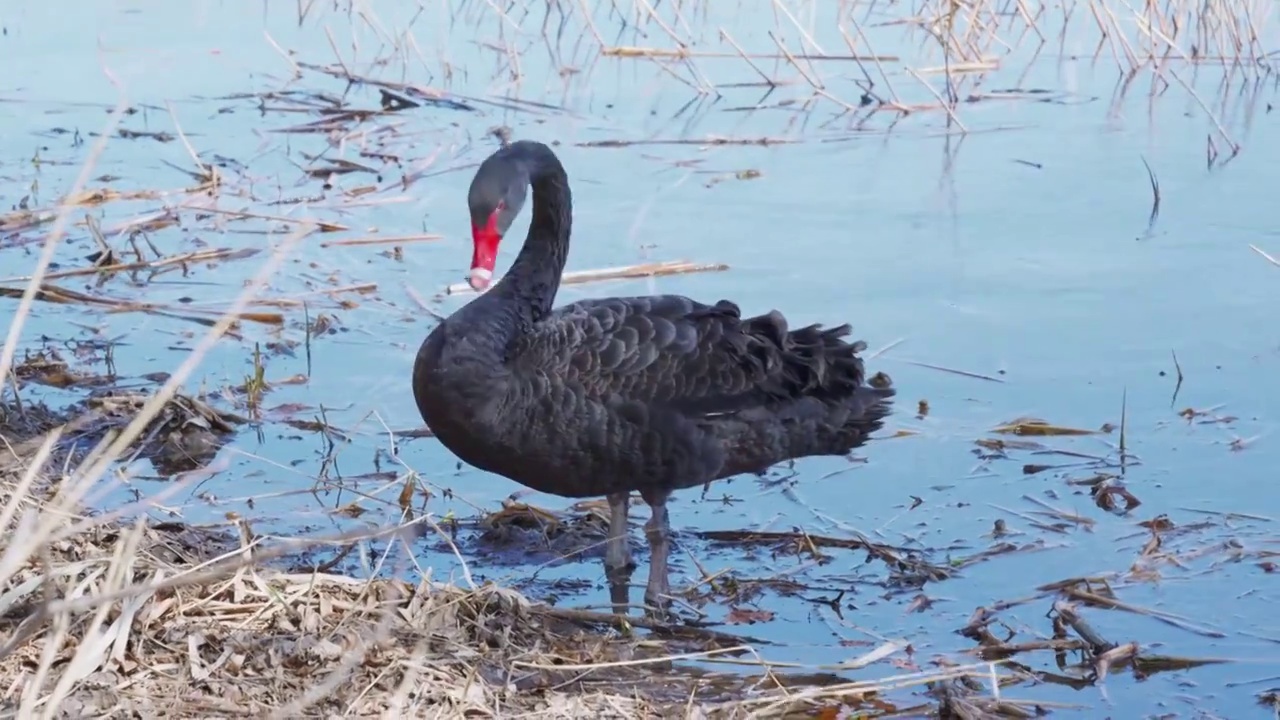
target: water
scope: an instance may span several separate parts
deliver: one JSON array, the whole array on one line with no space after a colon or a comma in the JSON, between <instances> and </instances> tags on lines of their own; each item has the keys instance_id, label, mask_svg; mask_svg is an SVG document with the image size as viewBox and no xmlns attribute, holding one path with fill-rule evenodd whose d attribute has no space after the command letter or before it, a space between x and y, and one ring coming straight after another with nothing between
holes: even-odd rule
<instances>
[{"instance_id":1,"label":"water","mask_svg":"<svg viewBox=\"0 0 1280 720\"><path fill-rule=\"evenodd\" d=\"M797 53L802 33L771 4L659 6L658 16L699 51L731 55L693 61L601 57L600 44L673 48L671 37L639 7L600 5L590 24L568 3L559 40L543 40L543 12L511 7L500 21L488 3L425 3L419 8L313 6L300 24L294 4L134 2L96 4L81 23L64 23L65 7L26 1L0 15L0 51L22 69L0 82L0 206L45 207L67 190L121 92L132 109L123 128L177 134L174 117L197 154L220 165L227 183L216 200L175 193L89 208L119 249L118 224L172 206L222 208L212 219L184 209L181 226L150 234L164 255L211 247L268 249L282 240L278 220L237 220L225 211L322 218L351 230L308 237L267 296L308 298L308 314L335 318L336 331L313 338L308 382L277 385L263 402L275 418L324 416L351 436L332 453L321 436L270 421L223 450L213 476L163 502L190 522L215 521L231 510L255 519L255 531L285 535L393 522L401 479L385 472L413 468L437 492L425 506L438 517L496 510L517 484L464 467L431 439L399 442L401 467L388 458L389 433L420 425L407 385L414 352L434 321L415 303L462 279L470 253L463 196L473 168L493 147L486 130L507 123L518 136L557 142L576 194L572 271L676 258L729 264L728 272L566 286L560 301L607 294L682 293L707 301L730 297L750 313L782 308L792 323L851 321L900 388L898 411L880 441L858 451L866 465L825 457L796 463L794 482L768 485L746 477L672 500L672 524L707 571L764 579L806 561L764 549L724 548L691 537L697 531L768 528L844 537L853 529L893 545L929 550L935 563L985 550L995 520L1022 534L1002 540L1046 547L994 557L922 589L933 605L911 613L920 590L886 591L886 569L860 552L830 550L831 563L800 572L805 591L757 599L776 618L741 630L774 643L761 651L768 660L820 665L851 659L882 636L911 641L918 667L974 646L956 633L975 607L1028 596L1036 586L1070 577L1129 572L1150 534L1136 523L1165 515L1178 526L1211 525L1164 541L1182 564L1157 563L1160 581L1119 583L1121 601L1177 614L1224 637L1208 637L1137 614L1086 608L1086 617L1112 642L1140 642L1148 653L1237 661L1134 680L1114 673L1102 692L1045 685L1016 687L1015 696L1081 704L1124 717L1201 708L1245 718L1263 684L1230 682L1276 675L1279 630L1268 611L1277 594L1259 551L1273 550L1280 495L1270 491L1280 342L1272 329L1280 272L1248 245L1280 254L1268 178L1277 147L1272 79L1240 68L1168 66L1199 93L1199 102L1175 78L1154 102L1147 68L1120 94L1118 64L1109 50L1090 60L1099 33L1079 8L1058 41L1063 9L1048 6L1036 25L1051 40L1038 52L1017 17L1001 15L1005 43L983 53L1000 61L981 89L1045 92L960 104L961 136L940 110L840 117L862 94L852 60L814 62L830 96L802 107L813 90L784 60L756 60L763 73L792 81L770 92L718 32L750 51L778 54L770 30ZM1023 464L1065 464L1074 458L1010 450L1008 459L981 459L974 441L1022 415L1089 430L1122 422L1128 451L1140 458L1123 480L1143 504L1126 517L1105 513L1074 480L1096 472L1085 467L1023 474ZM22 346L36 348L41 338L115 340L114 365L127 377L174 369L204 329L169 317L40 304ZM275 91L325 92L357 108L378 108L378 92L310 69L337 65L334 47L353 74L438 88L476 107L476 112L422 107L325 134L279 132L319 118ZM575 606L607 602L599 560L510 564L467 537L460 543L472 571ZM173 190L192 186L193 162L182 140L112 139L106 146L89 187ZM131 283L122 273L99 292L178 308L225 308L266 254ZM303 309L289 306L283 330L250 325L208 354L190 389L238 386L251 371L252 342L302 341ZM877 4L854 13L876 53L903 56L917 70L944 64L936 45L898 20L937 10ZM849 52L823 5L785 5L828 54ZM0 275L25 276L38 253L38 229L0 239ZM1001 613L1021 642L1050 633L1050 596ZM1035 438L1049 447L1117 459L1118 431L1100 436ZM299 172L321 156L361 162L376 172L337 175L329 189ZM302 346L264 358L268 382L309 373ZM883 61L902 104L937 103L932 93L890 60ZM457 577L458 560L431 536L414 546L418 563ZM103 500L109 505L166 488L142 460L131 483ZM58 269L83 267L94 242L78 225L57 255ZM336 239L429 232L443 239L392 245L324 245ZM1055 534L1032 525L1052 522L1029 497L1093 521ZM1205 167L1210 148L1230 154L1214 119L1244 150L1226 166ZM658 142L714 137L792 140L780 146ZM525 213L500 252L499 273L508 266L528 221ZM1275 37L1275 14L1260 4L1252 17L1261 38ZM850 676L879 677L911 665L901 656ZM1160 217L1148 230L1152 191L1143 159L1159 179ZM673 559L676 584L698 577L685 552ZM842 618L818 602L851 587ZM1032 669L1056 671L1042 652L1024 657ZM552 509L569 503L534 493L522 499ZM54 282L89 293L94 286L80 276ZM372 282L373 293L316 293ZM466 301L455 295L432 306L446 314ZM357 519L334 511L355 501L366 511ZM50 402L71 402L78 391L47 391ZM1186 407L1212 411L1190 422L1177 413ZM1240 546L1195 554L1234 537ZM979 373L984 380L914 363ZM553 581L586 578L575 590ZM941 74L922 74L941 93Z\"/></svg>"}]
</instances>

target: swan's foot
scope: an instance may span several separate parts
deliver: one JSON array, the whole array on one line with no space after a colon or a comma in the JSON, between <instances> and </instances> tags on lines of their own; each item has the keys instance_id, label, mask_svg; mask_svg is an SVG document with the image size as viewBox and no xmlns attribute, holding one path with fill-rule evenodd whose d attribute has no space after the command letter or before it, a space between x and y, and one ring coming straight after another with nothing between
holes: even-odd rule
<instances>
[{"instance_id":1,"label":"swan's foot","mask_svg":"<svg viewBox=\"0 0 1280 720\"><path fill-rule=\"evenodd\" d=\"M670 531L666 500L670 493L663 491L642 491L642 496L651 508L651 517L645 526L645 533L651 549L650 569L644 597L645 603L651 614L662 616L669 615L668 609L671 603L667 565L670 549Z\"/></svg>"},{"instance_id":2,"label":"swan's foot","mask_svg":"<svg viewBox=\"0 0 1280 720\"><path fill-rule=\"evenodd\" d=\"M607 569L606 574L608 581L610 598L613 614L621 616L628 615L631 607L630 580L629 574L625 576Z\"/></svg>"},{"instance_id":3,"label":"swan's foot","mask_svg":"<svg viewBox=\"0 0 1280 720\"><path fill-rule=\"evenodd\" d=\"M644 596L646 614L656 620L663 621L671 619L671 600L665 580L655 578L651 576L646 588Z\"/></svg>"}]
</instances>

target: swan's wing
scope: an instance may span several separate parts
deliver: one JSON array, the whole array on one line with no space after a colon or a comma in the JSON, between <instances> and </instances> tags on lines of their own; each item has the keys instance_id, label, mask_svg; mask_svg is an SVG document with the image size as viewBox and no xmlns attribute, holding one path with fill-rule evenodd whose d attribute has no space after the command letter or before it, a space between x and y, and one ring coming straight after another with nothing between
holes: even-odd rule
<instances>
[{"instance_id":1,"label":"swan's wing","mask_svg":"<svg viewBox=\"0 0 1280 720\"><path fill-rule=\"evenodd\" d=\"M667 295L589 300L561 307L514 341L508 363L514 375L541 374L549 380L576 384L594 398L615 397L637 402L658 403L686 413L709 414L732 412L776 401L807 396L822 396L834 400L852 395L865 379L862 362L855 354L866 346L841 340L850 331L847 325L825 330L816 325L789 332L785 318L777 311L743 320L737 305L723 300L712 307L681 296Z\"/></svg>"}]
</instances>

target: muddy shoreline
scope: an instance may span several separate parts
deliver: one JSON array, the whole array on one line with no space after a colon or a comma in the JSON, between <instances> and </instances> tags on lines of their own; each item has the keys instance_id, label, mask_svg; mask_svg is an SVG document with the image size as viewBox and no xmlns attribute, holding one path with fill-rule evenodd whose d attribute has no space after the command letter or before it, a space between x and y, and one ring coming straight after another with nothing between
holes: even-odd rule
<instances>
[{"instance_id":1,"label":"muddy shoreline","mask_svg":"<svg viewBox=\"0 0 1280 720\"><path fill-rule=\"evenodd\" d=\"M119 513L70 514L57 495L70 478L54 471L84 461L86 442L107 437L129 419L118 407L139 408L140 402L118 404L107 414L99 402L78 403L60 413L31 402L3 405L5 452L0 465L0 498L8 513L8 538L44 537L39 547L5 547L6 571L0 590L0 685L11 687L0 715L54 704L57 717L312 715L496 716L514 712L536 716L666 717L699 714L709 717L785 716L837 707L885 708L894 687L933 687L939 699L916 709L940 713L949 703L986 704L975 688L964 689L965 679L980 676L974 668L909 674L885 686L851 682L836 673L709 673L686 664L691 658L751 657L751 638L710 629L662 625L638 617L624 620L606 613L551 607L489 583L474 590L431 580L359 579L320 568L374 533L280 544L261 542L243 520L230 519L225 526L193 526L178 520L115 517ZM187 426L210 411L198 400L179 395L155 423ZM521 510L508 508L473 532L519 532ZM59 436L40 467L32 464L47 439ZM405 526L384 534L412 532Z\"/></svg>"}]
</instances>

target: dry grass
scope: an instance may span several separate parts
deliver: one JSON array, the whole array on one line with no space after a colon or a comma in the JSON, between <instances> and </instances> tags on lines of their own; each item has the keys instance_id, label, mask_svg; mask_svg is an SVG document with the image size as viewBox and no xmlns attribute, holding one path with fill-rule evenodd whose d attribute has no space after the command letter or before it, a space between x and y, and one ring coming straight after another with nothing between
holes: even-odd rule
<instances>
[{"instance_id":1,"label":"dry grass","mask_svg":"<svg viewBox=\"0 0 1280 720\"><path fill-rule=\"evenodd\" d=\"M142 507L126 507L104 515L85 515L73 502L86 491L86 474L106 457L102 451L143 421L140 413L125 427L111 430L95 451L79 461L58 451L60 436L85 424L75 419L9 448L0 464L1 523L10 541L0 559L0 715L13 717L228 716L296 717L300 715L404 717L511 716L542 717L773 716L808 709L854 704L896 690L963 680L983 683L996 676L989 662L895 675L878 682L787 681L731 636L709 632L664 640L637 635L629 622L615 616L535 605L517 593L492 586L468 589L424 577L417 581L361 579L315 570L289 571L303 549L318 544L345 547L373 537L394 538L407 528L265 546L240 522L241 540L224 530L131 517ZM761 675L717 677L681 671L681 662L719 655L744 655ZM891 644L847 665L858 667L901 649ZM966 691L965 703L989 702Z\"/></svg>"},{"instance_id":2,"label":"dry grass","mask_svg":"<svg viewBox=\"0 0 1280 720\"><path fill-rule=\"evenodd\" d=\"M591 712L610 717L643 717L645 704L623 694L522 692L510 684L513 661L571 649L518 595L493 588L469 591L435 583L369 582L320 573L292 574L256 566L237 549L221 557L209 557L210 538L138 524L131 527L99 528L45 548L8 577L0 606L7 619L9 640L0 651L0 674L8 688L2 701L22 716L212 716L241 715L289 717L305 714L405 717L497 715L510 712L553 716Z\"/></svg>"}]
</instances>

